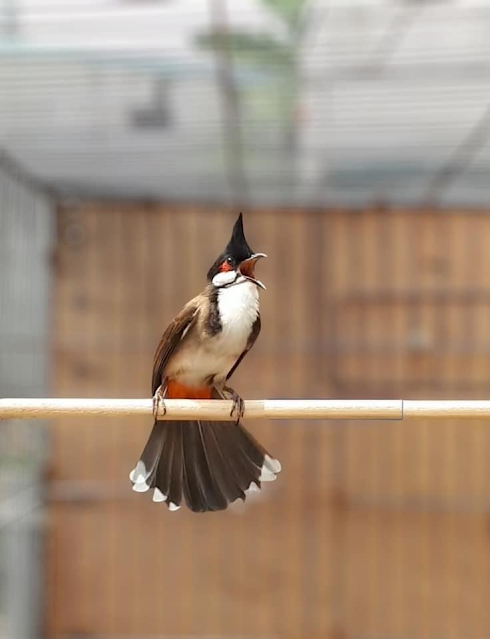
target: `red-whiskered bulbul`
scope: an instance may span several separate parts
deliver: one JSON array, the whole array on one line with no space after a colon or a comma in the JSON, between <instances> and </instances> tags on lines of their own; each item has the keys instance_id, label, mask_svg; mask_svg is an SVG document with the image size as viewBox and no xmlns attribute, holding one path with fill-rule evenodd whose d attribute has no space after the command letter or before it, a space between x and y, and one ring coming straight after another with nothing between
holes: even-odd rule
<instances>
[{"instance_id":1,"label":"red-whiskered bulbul","mask_svg":"<svg viewBox=\"0 0 490 639\"><path fill-rule=\"evenodd\" d=\"M225 250L212 265L207 274L208 284L202 293L187 303L165 331L155 354L152 381L155 422L148 441L139 461L130 475L134 491L143 492L153 488L153 501L166 503L170 511L180 508L183 497L191 511L200 512L222 510L239 498L245 500L247 492L259 490L262 482L275 480L281 466L243 426L239 421L243 414L243 400L226 383L256 341L261 327L259 308L259 288L266 288L255 276L255 263L266 255L251 250L244 236L242 213L234 225L231 238ZM157 421L156 414L167 398L212 399L233 399L232 415L238 418L238 422Z\"/></svg>"}]
</instances>

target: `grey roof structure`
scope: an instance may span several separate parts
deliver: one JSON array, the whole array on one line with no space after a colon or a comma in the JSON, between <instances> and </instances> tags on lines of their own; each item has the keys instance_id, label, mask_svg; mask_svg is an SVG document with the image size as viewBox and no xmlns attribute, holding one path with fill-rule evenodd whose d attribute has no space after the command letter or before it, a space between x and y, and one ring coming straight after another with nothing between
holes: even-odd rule
<instances>
[{"instance_id":1,"label":"grey roof structure","mask_svg":"<svg viewBox=\"0 0 490 639\"><path fill-rule=\"evenodd\" d=\"M488 206L490 199L490 8L488 0L304 0L162 0L3 0L0 4L0 149L36 178L68 196L295 205L426 204Z\"/></svg>"}]
</instances>

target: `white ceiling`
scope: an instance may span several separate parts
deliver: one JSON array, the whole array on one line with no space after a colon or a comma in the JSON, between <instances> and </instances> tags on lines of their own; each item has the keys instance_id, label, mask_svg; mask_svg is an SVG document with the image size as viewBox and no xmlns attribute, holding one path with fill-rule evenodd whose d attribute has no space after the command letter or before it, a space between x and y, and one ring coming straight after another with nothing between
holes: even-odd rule
<instances>
[{"instance_id":1,"label":"white ceiling","mask_svg":"<svg viewBox=\"0 0 490 639\"><path fill-rule=\"evenodd\" d=\"M267 0L152 0L0 0L0 145L30 173L66 194L93 196L291 204L362 204L374 202L421 204L429 200L444 204L490 205L490 5L487 0L459 0L432 2L420 0L320 0L303 3L298 29L290 31ZM196 38L221 21L225 5L229 31L266 36L276 48L293 52L289 66L276 63L270 50L256 53L251 39L246 52L216 54L198 45Z\"/></svg>"}]
</instances>

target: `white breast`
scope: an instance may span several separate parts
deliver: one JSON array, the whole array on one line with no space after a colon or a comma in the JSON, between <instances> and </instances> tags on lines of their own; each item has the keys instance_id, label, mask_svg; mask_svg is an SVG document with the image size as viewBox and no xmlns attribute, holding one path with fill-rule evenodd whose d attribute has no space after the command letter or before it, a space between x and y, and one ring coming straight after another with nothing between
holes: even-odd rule
<instances>
[{"instance_id":1,"label":"white breast","mask_svg":"<svg viewBox=\"0 0 490 639\"><path fill-rule=\"evenodd\" d=\"M169 377L177 376L182 383L198 387L210 376L215 376L217 381L224 379L246 347L253 325L259 315L259 295L257 285L247 281L228 288L221 288L218 294L218 301L222 330L213 337L200 342L186 343L172 360L168 369Z\"/></svg>"},{"instance_id":2,"label":"white breast","mask_svg":"<svg viewBox=\"0 0 490 639\"><path fill-rule=\"evenodd\" d=\"M245 347L253 325L257 318L259 311L259 298L258 287L251 282L247 281L237 285L221 289L218 294L218 306L220 313L222 328L222 333L218 336L230 349L235 345L239 348L241 353Z\"/></svg>"}]
</instances>

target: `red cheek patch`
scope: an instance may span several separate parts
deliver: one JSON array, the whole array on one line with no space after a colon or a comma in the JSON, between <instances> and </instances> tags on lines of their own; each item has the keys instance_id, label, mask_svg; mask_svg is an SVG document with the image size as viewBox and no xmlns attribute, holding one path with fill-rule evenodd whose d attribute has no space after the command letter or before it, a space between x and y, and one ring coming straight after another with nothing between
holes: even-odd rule
<instances>
[{"instance_id":1,"label":"red cheek patch","mask_svg":"<svg viewBox=\"0 0 490 639\"><path fill-rule=\"evenodd\" d=\"M234 269L233 268L227 261L225 261L220 265L219 270L219 272L228 272Z\"/></svg>"}]
</instances>

